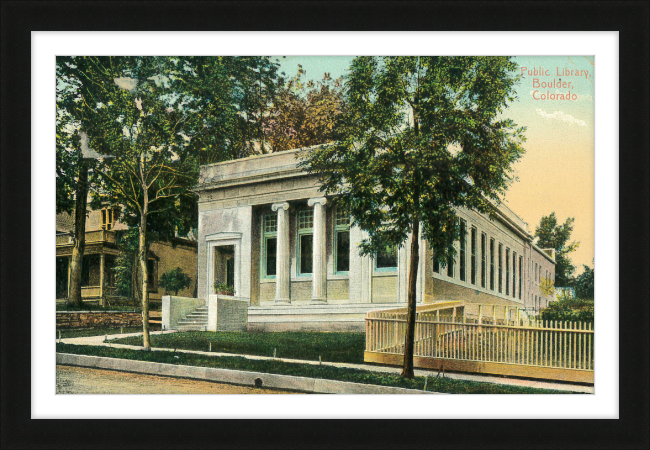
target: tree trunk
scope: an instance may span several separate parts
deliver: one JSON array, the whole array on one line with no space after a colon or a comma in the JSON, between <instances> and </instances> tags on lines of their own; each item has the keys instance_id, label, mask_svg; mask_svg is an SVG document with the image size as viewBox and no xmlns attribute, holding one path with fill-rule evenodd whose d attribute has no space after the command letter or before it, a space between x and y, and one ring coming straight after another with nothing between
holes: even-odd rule
<instances>
[{"instance_id":1,"label":"tree trunk","mask_svg":"<svg viewBox=\"0 0 650 450\"><path fill-rule=\"evenodd\" d=\"M414 341L416 314L416 293L417 279L419 260L419 219L415 217L412 227L412 236L408 280L407 303L407 321L404 352L404 364L401 376L407 378L414 378L413 362Z\"/></svg>"},{"instance_id":2,"label":"tree trunk","mask_svg":"<svg viewBox=\"0 0 650 450\"><path fill-rule=\"evenodd\" d=\"M133 255L133 259L131 269L131 289L130 293L133 304L137 304L140 303L140 290L138 274L139 270L139 252L135 252Z\"/></svg>"},{"instance_id":3,"label":"tree trunk","mask_svg":"<svg viewBox=\"0 0 650 450\"><path fill-rule=\"evenodd\" d=\"M81 283L83 261L85 250L85 232L87 203L88 185L88 163L82 158L79 163L78 176L75 197L75 217L74 244L70 266L70 280L68 304L76 306L82 306Z\"/></svg>"},{"instance_id":4,"label":"tree trunk","mask_svg":"<svg viewBox=\"0 0 650 450\"><path fill-rule=\"evenodd\" d=\"M141 280L142 296L142 310L143 332L143 346L144 350L151 350L149 328L149 307L148 284L148 275L147 264L148 248L146 236L147 226L148 200L148 194L146 185L143 185L143 192L144 196L139 233L139 259L142 278ZM144 172L144 157L141 157L140 164L141 172Z\"/></svg>"},{"instance_id":5,"label":"tree trunk","mask_svg":"<svg viewBox=\"0 0 650 450\"><path fill-rule=\"evenodd\" d=\"M413 364L414 342L416 314L416 295L417 277L419 261L419 231L420 227L419 216L417 212L419 208L419 184L417 168L414 168L414 188L413 192L414 200L414 206L416 213L413 218L411 247L407 291L407 322L405 339L403 368L401 376L407 378L414 378ZM414 135L419 136L419 121L417 108L413 108L413 115ZM414 102L417 103L417 96Z\"/></svg>"}]
</instances>

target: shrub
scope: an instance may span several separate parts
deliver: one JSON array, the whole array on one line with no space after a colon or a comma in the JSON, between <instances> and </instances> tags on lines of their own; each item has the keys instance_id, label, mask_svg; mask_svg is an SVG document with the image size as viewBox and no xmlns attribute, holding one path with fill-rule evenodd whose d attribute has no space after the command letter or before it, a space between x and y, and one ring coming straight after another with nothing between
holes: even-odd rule
<instances>
[{"instance_id":1,"label":"shrub","mask_svg":"<svg viewBox=\"0 0 650 450\"><path fill-rule=\"evenodd\" d=\"M174 269L163 274L159 282L160 286L164 288L167 295L169 295L174 291L174 295L178 295L179 291L188 287L191 285L191 277L184 273L180 267Z\"/></svg>"},{"instance_id":2,"label":"shrub","mask_svg":"<svg viewBox=\"0 0 650 450\"><path fill-rule=\"evenodd\" d=\"M550 303L547 308L541 310L540 315L540 320L563 321L570 321L589 322L593 323L594 319L594 301L590 299L573 298L568 296L563 295L556 301Z\"/></svg>"},{"instance_id":3,"label":"shrub","mask_svg":"<svg viewBox=\"0 0 650 450\"><path fill-rule=\"evenodd\" d=\"M215 280L214 285L214 289L216 293L220 293L226 295L230 295L230 296L234 295L234 287L227 284L218 280Z\"/></svg>"}]
</instances>

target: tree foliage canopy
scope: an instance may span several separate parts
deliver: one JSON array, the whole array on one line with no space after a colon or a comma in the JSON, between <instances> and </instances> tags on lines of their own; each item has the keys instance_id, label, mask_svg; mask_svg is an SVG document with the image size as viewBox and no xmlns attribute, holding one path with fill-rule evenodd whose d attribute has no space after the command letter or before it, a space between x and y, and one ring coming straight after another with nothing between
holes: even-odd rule
<instances>
[{"instance_id":1,"label":"tree foliage canopy","mask_svg":"<svg viewBox=\"0 0 650 450\"><path fill-rule=\"evenodd\" d=\"M517 81L516 64L506 57L356 57L345 84L348 111L341 126L339 140L334 145L324 146L308 154L301 164L309 171L320 175L324 192L340 195L339 201L350 210L353 222L367 232L369 237L361 245L362 253L369 254L382 250L387 244L401 245L412 230L413 220L421 221L423 236L433 248L439 260L444 263L448 255L454 253L453 244L459 233L455 208L464 207L488 213L500 199L513 179L512 164L522 156L525 129L499 116L514 98L514 87Z\"/></svg>"},{"instance_id":2,"label":"tree foliage canopy","mask_svg":"<svg viewBox=\"0 0 650 450\"><path fill-rule=\"evenodd\" d=\"M306 74L300 65L297 75L289 80L278 90L268 115L263 121L265 136L273 152L316 145L331 142L337 139L337 134L340 122L346 111L346 104L343 92L342 79L333 80L326 72L322 80L317 82L309 81L305 83L302 77Z\"/></svg>"},{"instance_id":3,"label":"tree foliage canopy","mask_svg":"<svg viewBox=\"0 0 650 450\"><path fill-rule=\"evenodd\" d=\"M68 141L57 139L57 155L64 157L71 141L81 153L80 164L86 164L87 157L98 158L93 207L108 204L121 210L123 221L132 226L138 225L138 259L141 275L147 272L148 243L153 235L168 239L178 233L185 234L196 221L196 198L191 189L197 182L199 164L247 156L264 133L260 120L275 89L277 65L262 57L87 57L60 57L57 61L57 87L61 86L61 101L57 95L57 117L71 117L70 125L58 125L57 131L67 132L73 138ZM148 315L148 286L144 274L141 279L143 315ZM144 348L150 348L148 320L143 320ZM76 209L85 212L85 203ZM61 161L61 168L66 170L66 162Z\"/></svg>"},{"instance_id":4,"label":"tree foliage canopy","mask_svg":"<svg viewBox=\"0 0 650 450\"><path fill-rule=\"evenodd\" d=\"M564 224L559 225L555 213L553 212L548 216L542 217L535 231L536 245L542 248L550 248L555 249L556 253L555 280L555 286L560 287L570 286L575 268L568 255L579 247L579 242L569 242L573 228L574 218L567 218Z\"/></svg>"},{"instance_id":5,"label":"tree foliage canopy","mask_svg":"<svg viewBox=\"0 0 650 450\"><path fill-rule=\"evenodd\" d=\"M575 278L574 285L577 297L584 299L594 299L594 268L590 268L588 265L583 265L583 273L579 275Z\"/></svg>"},{"instance_id":6,"label":"tree foliage canopy","mask_svg":"<svg viewBox=\"0 0 650 450\"><path fill-rule=\"evenodd\" d=\"M179 213L149 223L151 232L157 231L160 236L172 236L177 228L187 229L196 219L196 199L187 189L195 184L199 165L246 156L254 152L258 142L263 136L263 128L260 121L273 98L278 83L277 64L265 57L59 57L57 63L58 109L60 137L57 141L57 177L62 208L66 206L66 186L74 186L74 182L63 184L69 179L58 175L75 172L68 169L76 163L79 153L63 152L67 148L80 148L81 135L89 136L87 146L99 154L116 157L102 161L100 179L95 179L97 190L94 206L102 202L117 203L124 207L122 219L130 225L137 224L138 205L143 200L133 192L132 186L147 179L149 198L157 202L156 210ZM147 170L141 175L135 157L144 156ZM176 181L169 184L172 174Z\"/></svg>"}]
</instances>

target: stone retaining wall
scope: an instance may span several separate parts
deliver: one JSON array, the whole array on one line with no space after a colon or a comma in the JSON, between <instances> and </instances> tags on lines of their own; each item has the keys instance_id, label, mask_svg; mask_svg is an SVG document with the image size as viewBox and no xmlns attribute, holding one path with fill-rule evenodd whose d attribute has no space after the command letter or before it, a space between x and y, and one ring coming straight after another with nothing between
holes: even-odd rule
<instances>
[{"instance_id":1,"label":"stone retaining wall","mask_svg":"<svg viewBox=\"0 0 650 450\"><path fill-rule=\"evenodd\" d=\"M243 332L247 331L248 317L248 299L240 297L216 295L210 295L208 305L208 323L207 330L212 331L234 331Z\"/></svg>"},{"instance_id":2,"label":"stone retaining wall","mask_svg":"<svg viewBox=\"0 0 650 450\"><path fill-rule=\"evenodd\" d=\"M141 312L111 311L58 311L56 314L56 328L86 328L108 326L142 326L142 317Z\"/></svg>"}]
</instances>

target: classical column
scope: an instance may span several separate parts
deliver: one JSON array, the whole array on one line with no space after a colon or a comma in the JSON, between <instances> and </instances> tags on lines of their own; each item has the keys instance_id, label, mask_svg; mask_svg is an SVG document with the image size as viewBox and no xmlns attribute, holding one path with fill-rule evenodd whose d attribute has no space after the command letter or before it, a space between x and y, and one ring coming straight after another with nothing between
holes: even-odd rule
<instances>
[{"instance_id":1,"label":"classical column","mask_svg":"<svg viewBox=\"0 0 650 450\"><path fill-rule=\"evenodd\" d=\"M276 274L275 279L276 287L275 302L281 304L290 304L290 249L289 226L289 204L285 202L272 205L272 210L277 212L277 223Z\"/></svg>"},{"instance_id":2,"label":"classical column","mask_svg":"<svg viewBox=\"0 0 650 450\"><path fill-rule=\"evenodd\" d=\"M105 273L105 254L101 252L100 257L100 304L105 307L105 295L104 291Z\"/></svg>"},{"instance_id":3,"label":"classical column","mask_svg":"<svg viewBox=\"0 0 650 450\"><path fill-rule=\"evenodd\" d=\"M318 198L313 198L308 200L308 206L314 206L313 237L313 254L312 283L312 294L311 303L326 303L326 220L325 207L327 200L323 197Z\"/></svg>"}]
</instances>

